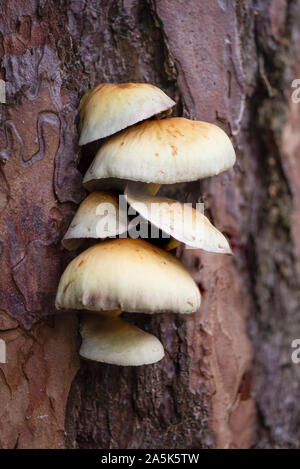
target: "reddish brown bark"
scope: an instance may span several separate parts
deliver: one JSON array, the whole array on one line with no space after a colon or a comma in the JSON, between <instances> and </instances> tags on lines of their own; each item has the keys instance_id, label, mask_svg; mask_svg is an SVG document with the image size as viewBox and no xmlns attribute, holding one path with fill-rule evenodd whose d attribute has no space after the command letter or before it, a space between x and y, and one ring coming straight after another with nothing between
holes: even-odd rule
<instances>
[{"instance_id":1,"label":"reddish brown bark","mask_svg":"<svg viewBox=\"0 0 300 469\"><path fill-rule=\"evenodd\" d=\"M299 1L270 0L253 2L216 0L208 2L174 0L83 0L0 1L0 32L1 76L7 85L7 103L1 106L0 151L0 266L2 271L0 301L0 338L7 342L7 364L0 364L0 448L52 447L93 448L167 448L248 447L252 444L263 447L297 447L300 441L298 392L300 368L290 362L291 340L297 337L299 326L299 205L298 200L299 108L290 100L292 80L299 75ZM75 120L78 103L83 91L103 81L147 81L160 86L177 101L176 114L217 123L231 135L239 158L235 169L215 178L186 185L178 196L193 201L204 200L207 212L218 228L226 232L233 245L235 256L231 258L192 250L178 253L195 278L203 292L203 305L198 313L186 319L176 315L127 315L128 319L157 335L166 347L166 358L155 365L133 369L83 362L78 359L77 319L73 313L55 316L54 297L61 272L72 256L62 249L60 241L83 194L78 163L82 172L96 149L92 145L78 152ZM247 324L254 348L250 346L245 330ZM255 428L256 413L253 396L257 402L259 419Z\"/></svg>"}]
</instances>

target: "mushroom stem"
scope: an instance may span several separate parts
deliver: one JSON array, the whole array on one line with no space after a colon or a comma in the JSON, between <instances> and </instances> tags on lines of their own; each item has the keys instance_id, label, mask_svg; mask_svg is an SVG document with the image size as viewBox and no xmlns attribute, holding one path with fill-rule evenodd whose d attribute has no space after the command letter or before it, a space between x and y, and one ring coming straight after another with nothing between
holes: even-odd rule
<instances>
[{"instance_id":1,"label":"mushroom stem","mask_svg":"<svg viewBox=\"0 0 300 469\"><path fill-rule=\"evenodd\" d=\"M79 238L75 239L63 239L62 242L63 247L69 251L77 250L82 243L83 241L83 239Z\"/></svg>"},{"instance_id":2,"label":"mushroom stem","mask_svg":"<svg viewBox=\"0 0 300 469\"><path fill-rule=\"evenodd\" d=\"M148 183L147 186L147 194L150 195L155 196L159 190L161 186L161 184L152 183Z\"/></svg>"},{"instance_id":3,"label":"mushroom stem","mask_svg":"<svg viewBox=\"0 0 300 469\"><path fill-rule=\"evenodd\" d=\"M180 241L177 240L173 238L169 241L168 242L164 247L164 248L166 251L170 251L176 248L180 245Z\"/></svg>"},{"instance_id":4,"label":"mushroom stem","mask_svg":"<svg viewBox=\"0 0 300 469\"><path fill-rule=\"evenodd\" d=\"M105 316L109 318L112 318L120 316L122 313L122 309L120 308L117 309L112 311L107 312Z\"/></svg>"}]
</instances>

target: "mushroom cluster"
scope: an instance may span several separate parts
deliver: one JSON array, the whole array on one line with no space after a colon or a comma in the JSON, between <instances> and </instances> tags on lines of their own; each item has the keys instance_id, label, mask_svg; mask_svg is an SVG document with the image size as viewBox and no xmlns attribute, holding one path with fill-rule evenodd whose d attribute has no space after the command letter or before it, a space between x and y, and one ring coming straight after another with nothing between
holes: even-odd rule
<instances>
[{"instance_id":1,"label":"mushroom cluster","mask_svg":"<svg viewBox=\"0 0 300 469\"><path fill-rule=\"evenodd\" d=\"M164 357L164 347L157 338L120 318L122 312L162 313L167 312L186 314L193 313L200 307L201 297L199 289L189 273L173 253L168 252L180 243L212 252L230 254L231 250L227 240L200 211L187 204L156 195L161 185L192 181L215 175L232 167L235 162L235 153L230 140L223 130L213 124L176 117L163 118L170 114L175 103L161 89L149 84L109 84L105 83L86 92L79 105L80 129L80 146L100 139L104 139L83 179L84 186L90 193L80 205L62 242L67 250L76 250L87 237L98 241L73 259L67 267L60 280L56 298L56 309L89 310L90 314L84 314L81 323L82 343L79 354L86 359L117 365L134 366L155 363ZM164 249L152 243L152 239L147 240L128 237L128 211L120 206L115 191L123 192L127 203L145 220L171 240Z\"/></svg>"}]
</instances>

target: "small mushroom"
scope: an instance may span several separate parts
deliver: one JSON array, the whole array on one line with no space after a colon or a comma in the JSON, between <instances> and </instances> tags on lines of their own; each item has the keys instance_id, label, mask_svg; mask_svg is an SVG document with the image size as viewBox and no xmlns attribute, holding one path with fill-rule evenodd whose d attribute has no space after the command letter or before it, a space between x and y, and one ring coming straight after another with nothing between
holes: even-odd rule
<instances>
[{"instance_id":1,"label":"small mushroom","mask_svg":"<svg viewBox=\"0 0 300 469\"><path fill-rule=\"evenodd\" d=\"M201 298L199 289L191 276L180 261L173 255L141 239L124 238L104 241L91 247L72 260L65 270L60 280L56 297L56 309L71 309L97 311L114 311L120 308L124 311L130 312L159 313L165 312L184 313L194 313L199 307Z\"/></svg>"},{"instance_id":2,"label":"small mushroom","mask_svg":"<svg viewBox=\"0 0 300 469\"><path fill-rule=\"evenodd\" d=\"M82 344L80 350L80 355L86 359L122 366L138 366L157 362L164 357L164 350L160 341L153 335L148 333L118 317L112 318L93 315L85 315L82 320L80 329L82 338Z\"/></svg>"},{"instance_id":3,"label":"small mushroom","mask_svg":"<svg viewBox=\"0 0 300 469\"><path fill-rule=\"evenodd\" d=\"M108 237L113 237L127 231L127 214L125 210L121 210L118 203L118 199L114 194L107 192L100 191L89 194L80 205L62 241L63 246L69 250L73 250L77 248L85 238L100 238L104 239Z\"/></svg>"},{"instance_id":4,"label":"small mushroom","mask_svg":"<svg viewBox=\"0 0 300 469\"><path fill-rule=\"evenodd\" d=\"M88 90L82 98L79 106L80 126L80 136L79 145L84 145L88 143L111 135L150 117L164 113L168 114L170 110L176 103L171 99L160 89L153 85L145 83L129 83L117 84L103 83L90 90Z\"/></svg>"},{"instance_id":5,"label":"small mushroom","mask_svg":"<svg viewBox=\"0 0 300 469\"><path fill-rule=\"evenodd\" d=\"M228 242L224 235L212 225L208 218L199 211L187 204L165 197L154 196L148 195L148 188L146 184L134 183L129 183L126 188L125 195L127 201L140 215L162 231L188 246L205 250L210 252L231 254L232 252ZM168 251L178 246L178 244L170 242L167 246Z\"/></svg>"},{"instance_id":6,"label":"small mushroom","mask_svg":"<svg viewBox=\"0 0 300 469\"><path fill-rule=\"evenodd\" d=\"M217 126L206 122L194 121L180 117L157 120L150 120L143 122L121 132L107 140L100 148L84 177L83 182L87 189L92 190L102 184L108 178L159 184L171 184L196 180L218 174L232 167L236 159L234 149L230 140L224 131Z\"/></svg>"}]
</instances>

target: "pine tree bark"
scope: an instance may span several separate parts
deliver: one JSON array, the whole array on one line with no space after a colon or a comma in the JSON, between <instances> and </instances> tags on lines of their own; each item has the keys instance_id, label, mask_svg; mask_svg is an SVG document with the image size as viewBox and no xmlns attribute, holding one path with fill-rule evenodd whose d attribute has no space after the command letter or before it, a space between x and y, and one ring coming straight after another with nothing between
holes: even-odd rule
<instances>
[{"instance_id":1,"label":"pine tree bark","mask_svg":"<svg viewBox=\"0 0 300 469\"><path fill-rule=\"evenodd\" d=\"M298 0L214 1L182 0L10 0L0 0L0 76L6 83L6 104L1 104L0 151L0 243L1 288L0 297L0 338L6 342L7 363L0 364L0 448L197 448L298 447L300 443L300 406L298 400L300 367L291 362L291 341L299 335L300 213L299 156L300 107L291 100L291 82L300 75L300 5ZM79 100L86 89L104 81L111 82L151 82L161 87L177 101L176 114L216 123L230 134L237 152L238 162L233 170L214 178L186 185L178 196L193 201L204 201L207 214L230 239L235 255L228 257L203 252L178 250L178 255L190 270L203 293L201 310L188 319L175 315L127 315L128 319L159 336L166 349L166 357L159 364L136 368L122 368L78 360L78 322L75 313L61 314L54 309L55 292L62 271L73 256L62 249L60 241L84 193L81 184L81 174L93 155L91 146L82 150L77 147L76 112Z\"/></svg>"}]
</instances>

